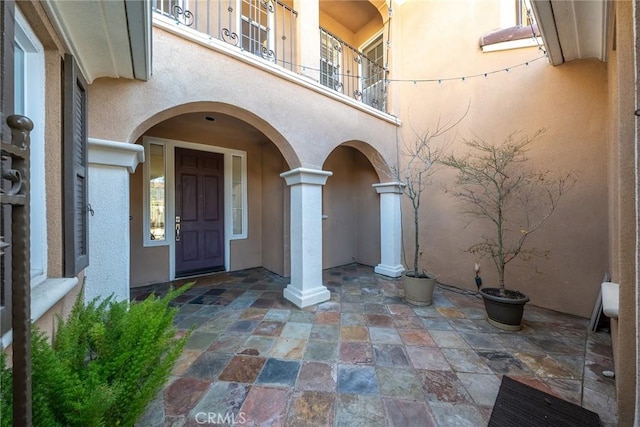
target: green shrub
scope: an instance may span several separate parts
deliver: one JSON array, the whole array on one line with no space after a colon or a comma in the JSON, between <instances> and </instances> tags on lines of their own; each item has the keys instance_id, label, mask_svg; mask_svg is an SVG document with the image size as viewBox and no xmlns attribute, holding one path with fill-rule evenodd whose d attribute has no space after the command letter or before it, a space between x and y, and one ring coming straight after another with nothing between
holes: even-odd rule
<instances>
[{"instance_id":1,"label":"green shrub","mask_svg":"<svg viewBox=\"0 0 640 427\"><path fill-rule=\"evenodd\" d=\"M188 338L188 334L177 339L173 322L178 308L168 306L171 301L191 286L188 285L171 291L163 298L150 297L140 303L114 302L111 298L101 301L96 299L84 305L81 294L67 319L61 320L51 346L45 336L35 328L32 335L32 370L33 424L37 426L132 426L165 383ZM12 409L11 383L11 372L5 366L5 358L3 353L0 357L0 385L2 392L0 399L0 426L10 426Z\"/></svg>"}]
</instances>

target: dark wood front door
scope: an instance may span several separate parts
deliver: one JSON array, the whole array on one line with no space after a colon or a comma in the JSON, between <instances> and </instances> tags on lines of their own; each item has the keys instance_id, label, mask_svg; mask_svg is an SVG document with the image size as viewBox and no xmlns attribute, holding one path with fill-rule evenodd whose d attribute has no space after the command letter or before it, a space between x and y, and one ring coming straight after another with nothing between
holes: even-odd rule
<instances>
[{"instance_id":1,"label":"dark wood front door","mask_svg":"<svg viewBox=\"0 0 640 427\"><path fill-rule=\"evenodd\" d=\"M223 182L224 160L223 154L205 152L180 148L175 148L176 204L175 228L176 226L175 265L176 277L193 274L224 270L224 189Z\"/></svg>"}]
</instances>

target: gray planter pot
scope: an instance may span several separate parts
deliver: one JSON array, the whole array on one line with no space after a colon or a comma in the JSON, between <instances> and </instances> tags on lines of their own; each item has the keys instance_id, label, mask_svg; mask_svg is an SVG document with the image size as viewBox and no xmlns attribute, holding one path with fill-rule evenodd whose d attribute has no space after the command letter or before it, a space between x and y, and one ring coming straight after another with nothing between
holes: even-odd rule
<instances>
[{"instance_id":1,"label":"gray planter pot","mask_svg":"<svg viewBox=\"0 0 640 427\"><path fill-rule=\"evenodd\" d=\"M517 331L521 329L521 323L525 304L529 301L529 297L517 291L506 290L506 296L499 296L500 288L481 288L480 293L483 298L488 318L487 319L490 324L501 329L512 331Z\"/></svg>"},{"instance_id":2,"label":"gray planter pot","mask_svg":"<svg viewBox=\"0 0 640 427\"><path fill-rule=\"evenodd\" d=\"M405 293L405 298L408 303L419 306L427 306L432 304L434 290L436 285L437 277L431 273L426 273L426 277L415 277L407 275L409 274L413 274L412 270L411 272L406 272L403 276L403 285Z\"/></svg>"}]
</instances>

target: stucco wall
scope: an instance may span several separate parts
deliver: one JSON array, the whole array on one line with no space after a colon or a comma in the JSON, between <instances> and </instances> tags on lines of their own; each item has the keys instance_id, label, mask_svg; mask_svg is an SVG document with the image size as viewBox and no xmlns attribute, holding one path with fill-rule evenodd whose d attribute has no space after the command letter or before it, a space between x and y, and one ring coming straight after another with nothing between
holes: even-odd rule
<instances>
[{"instance_id":1,"label":"stucco wall","mask_svg":"<svg viewBox=\"0 0 640 427\"><path fill-rule=\"evenodd\" d=\"M285 264L285 259L289 259L289 253L284 249L289 247L288 232L289 227L287 214L289 210L288 197L289 191L284 180L279 175L289 169L282 157L272 144L265 144L262 149L262 232L263 238L262 249L262 266L282 276L289 276L289 271Z\"/></svg>"},{"instance_id":2,"label":"stucco wall","mask_svg":"<svg viewBox=\"0 0 640 427\"><path fill-rule=\"evenodd\" d=\"M469 110L458 129L451 149L459 150L461 138L475 136L496 141L517 130L529 134L542 127L548 130L538 146L531 151L533 166L555 170L576 170L580 179L548 223L532 240L533 245L551 252L550 260L536 260L537 274L531 265L515 265L507 275L510 285L529 294L533 304L583 316L590 316L603 273L609 269L607 169L607 65L595 60L577 61L554 68L544 59L532 61L542 55L534 48L482 54L478 46L478 37L501 23L498 1L453 1L449 2L408 2L395 9L391 25L390 56L393 60L390 89L394 93L393 111L404 123L396 136L395 125L317 92L283 80L279 75L263 71L199 44L188 42L161 29L154 29L154 77L146 83L117 80L97 80L90 91L91 136L131 142L155 124L177 113L206 109L234 115L260 130L272 142L291 169L298 166L331 170L325 162L331 152L344 141L364 141L392 164L397 147L440 121L455 120ZM444 281L473 289L473 257L463 251L483 229L475 224L465 228L465 220L456 214L458 207L440 188L454 177L449 171L442 171L428 190L422 218L422 242L426 269L435 271ZM496 71L483 77L437 83L419 81ZM243 266L258 263L256 251L265 252L261 244L241 248L250 254ZM482 274L487 285L496 280L488 261L484 260ZM405 236L410 231L405 199ZM511 67L531 60L528 66Z\"/></svg>"},{"instance_id":3,"label":"stucco wall","mask_svg":"<svg viewBox=\"0 0 640 427\"><path fill-rule=\"evenodd\" d=\"M380 196L371 185L379 182L377 174L369 161L359 152L354 150L353 161L353 178L355 194L356 214L357 221L355 225L358 237L356 241L355 256L357 262L370 266L374 266L380 263L381 252L380 249Z\"/></svg>"},{"instance_id":4,"label":"stucco wall","mask_svg":"<svg viewBox=\"0 0 640 427\"><path fill-rule=\"evenodd\" d=\"M367 141L362 146L366 157L376 152L391 155L387 142L394 135L396 124L327 97L324 89L316 91L294 84L277 76L156 28L154 35L154 77L147 83L99 78L90 88L90 136L121 141L131 141L145 135L233 148L247 151L249 218L249 238L231 241L231 270L264 266L280 274L289 275L288 190L281 177L272 174L302 166L317 169L326 168L324 161L334 148L346 141ZM131 277L133 286L168 280L168 251L166 247L143 248L141 240L142 202L141 168L131 179L132 253ZM166 127L156 130L152 126L175 115L199 111L227 114L242 120L266 136L262 144L220 140L201 129L173 129ZM359 242L369 252L363 258L364 262L376 261L379 244L371 248L367 242ZM357 251L355 241L347 259L351 263ZM368 181L377 177L371 166ZM277 225L262 234L273 220ZM368 219L364 224L377 225L376 220ZM367 181L367 190L377 197ZM370 234L377 236L379 229L373 229ZM371 208L366 215L377 215ZM282 231L276 240L273 234ZM269 197L275 191L276 199Z\"/></svg>"},{"instance_id":5,"label":"stucco wall","mask_svg":"<svg viewBox=\"0 0 640 427\"><path fill-rule=\"evenodd\" d=\"M90 184L89 199L93 212L89 219L89 229L91 262L86 271L85 301L90 301L97 297L104 297L112 295L114 301L129 301L129 267L130 257L128 241L130 236L128 211L129 197L127 190L129 186L129 174L127 169L123 167L106 166L101 164L91 164L88 169L88 179Z\"/></svg>"},{"instance_id":6,"label":"stucco wall","mask_svg":"<svg viewBox=\"0 0 640 427\"><path fill-rule=\"evenodd\" d=\"M550 251L550 259L535 259L533 264L517 263L508 267L507 286L528 293L532 304L587 317L591 314L603 275L609 268L607 168L608 144L607 121L607 65L597 60L576 61L553 68L546 59L534 60L542 55L535 47L483 54L478 45L479 36L499 25L498 1L406 2L399 10L401 26L392 24L391 35L398 34L402 45L399 73L395 67L392 78L402 77L408 81L390 83L398 100L399 115L403 122L398 146L414 138L414 133L436 128L438 120L446 123L460 118L469 109L461 124L450 134L452 141L451 150L461 152L463 138L477 137L490 141L501 141L509 134L518 131L531 135L538 129L545 128L546 134L530 152L531 164L534 168L577 172L579 180L548 222L530 241L532 247ZM435 271L444 282L475 289L473 268L476 258L464 252L486 229L478 222L467 226L467 220L458 214L459 207L441 188L454 180L452 171L443 170L435 176L434 183L427 191L421 221L421 241L425 268ZM490 261L482 260L482 275L485 286L495 285L497 276ZM405 237L412 229L408 216L409 206L405 203ZM477 74L481 76L440 82L436 80ZM410 79L433 79L437 81L413 83ZM411 244L404 244L409 256L413 253ZM423 25L425 15L433 25ZM528 66L512 67L530 61ZM392 50L397 45L392 38Z\"/></svg>"},{"instance_id":7,"label":"stucco wall","mask_svg":"<svg viewBox=\"0 0 640 427\"><path fill-rule=\"evenodd\" d=\"M394 154L386 142L394 138L395 125L326 96L323 88L319 92L305 88L282 79L279 75L261 70L250 64L229 57L199 44L189 41L154 27L154 76L147 82L130 81L121 79L97 79L89 89L90 136L96 138L132 142L154 125L174 115L194 111L219 111L244 120L259 130L276 145L291 169L300 166L320 169L330 152L344 141L365 141L388 158ZM249 61L254 61L253 55L245 53Z\"/></svg>"},{"instance_id":8,"label":"stucco wall","mask_svg":"<svg viewBox=\"0 0 640 427\"><path fill-rule=\"evenodd\" d=\"M62 129L62 60L64 52L63 45L52 26L39 1L22 1L17 4L44 48L44 93L45 101L44 122L33 124L44 128L44 153L45 175L47 273L47 277L58 279L62 277L64 268L63 223L64 207L62 197L63 192L62 167L63 138ZM32 306L44 307L51 305L34 323L50 337L54 332L57 324L57 316L67 317L82 287L83 277L80 272L78 283L56 302L51 298L47 298L48 291L38 292L38 297L33 299ZM44 281L43 286L59 286L61 281Z\"/></svg>"},{"instance_id":9,"label":"stucco wall","mask_svg":"<svg viewBox=\"0 0 640 427\"><path fill-rule=\"evenodd\" d=\"M148 284L161 283L169 280L169 250L168 246L143 247L143 212L142 208L143 192L143 171L144 165L140 165L136 170L135 173L130 175L130 195L129 210L131 219L130 224L130 286L135 287Z\"/></svg>"},{"instance_id":10,"label":"stucco wall","mask_svg":"<svg viewBox=\"0 0 640 427\"><path fill-rule=\"evenodd\" d=\"M379 182L371 163L356 149L349 147L338 147L325 162L324 169L333 172L323 190L323 212L327 217L323 222L323 267L328 268L357 262L369 265L375 265L380 262L380 222L379 197L371 184Z\"/></svg>"},{"instance_id":11,"label":"stucco wall","mask_svg":"<svg viewBox=\"0 0 640 427\"><path fill-rule=\"evenodd\" d=\"M638 357L637 342L638 324L637 315L639 306L638 299L637 219L638 205L636 176L638 167L636 155L638 141L636 132L637 120L631 119L637 104L637 77L634 58L637 54L637 42L634 38L634 25L633 18L635 5L631 2L621 1L615 3L616 29L616 52L611 56L610 66L613 77L609 87L614 105L610 126L614 135L614 142L610 153L613 159L614 170L610 183L618 188L612 196L613 234L612 259L614 263L613 280L620 284L620 296L618 340L618 356L619 364L616 368L618 419L620 426L637 425L638 391L637 387L638 369Z\"/></svg>"},{"instance_id":12,"label":"stucco wall","mask_svg":"<svg viewBox=\"0 0 640 427\"><path fill-rule=\"evenodd\" d=\"M355 250L357 238L355 223L357 219L356 214L356 206L353 189L350 184L353 180L353 157L349 155L352 149L347 147L338 147L325 162L324 169L333 172L332 176L328 178L327 182L323 189L323 198L322 202L323 214L327 216L323 221L323 268L347 264L355 261Z\"/></svg>"}]
</instances>

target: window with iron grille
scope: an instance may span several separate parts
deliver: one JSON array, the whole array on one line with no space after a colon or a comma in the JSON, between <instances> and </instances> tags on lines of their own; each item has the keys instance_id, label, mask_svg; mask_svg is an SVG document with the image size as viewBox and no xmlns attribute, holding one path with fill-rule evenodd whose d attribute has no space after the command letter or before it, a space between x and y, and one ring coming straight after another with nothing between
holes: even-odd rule
<instances>
[{"instance_id":1,"label":"window with iron grille","mask_svg":"<svg viewBox=\"0 0 640 427\"><path fill-rule=\"evenodd\" d=\"M340 89L341 84L339 72L340 68L341 48L340 49L341 44L339 40L324 31L321 31L320 36L321 51L320 70L320 83L323 85L336 90Z\"/></svg>"},{"instance_id":2,"label":"window with iron grille","mask_svg":"<svg viewBox=\"0 0 640 427\"><path fill-rule=\"evenodd\" d=\"M364 48L363 52L368 61L364 61L363 66L364 69L362 73L364 81L363 86L365 88L373 85L382 80L384 76L384 52L382 34L374 40L374 41Z\"/></svg>"},{"instance_id":3,"label":"window with iron grille","mask_svg":"<svg viewBox=\"0 0 640 427\"><path fill-rule=\"evenodd\" d=\"M273 4L270 0L265 2L258 0L242 0L241 29L241 45L243 49L266 59L275 60L274 47L274 41L272 38L273 31L274 13Z\"/></svg>"}]
</instances>

